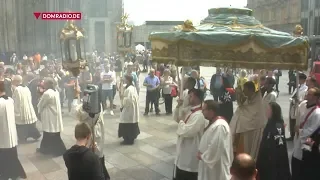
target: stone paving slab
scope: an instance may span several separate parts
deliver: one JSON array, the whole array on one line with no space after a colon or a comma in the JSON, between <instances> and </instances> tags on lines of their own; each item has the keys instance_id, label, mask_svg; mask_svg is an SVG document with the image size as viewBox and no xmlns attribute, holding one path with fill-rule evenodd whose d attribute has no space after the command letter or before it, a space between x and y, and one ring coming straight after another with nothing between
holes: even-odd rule
<instances>
[{"instance_id":1,"label":"stone paving slab","mask_svg":"<svg viewBox=\"0 0 320 180\"><path fill-rule=\"evenodd\" d=\"M123 179L128 180L165 180L171 176L172 166L175 150L175 142L176 138L173 131L176 129L176 124L170 123L171 119L164 115L158 116L151 114L147 117L141 116L140 123L140 127L141 133L133 146L124 146L120 145L121 140L117 136L118 125L117 121L118 115L113 116L105 115L105 143L104 147L105 163L112 179L119 180ZM32 180L67 180L67 171L62 157L51 157L36 153L36 149L39 145L39 142L31 141L30 142L18 145L18 151L19 157L29 179ZM60 134L67 148L70 148L75 142L73 135L74 127L77 122L72 114L64 113L63 117L64 123L64 131ZM41 123L39 122L37 126L41 129ZM173 132L167 132L169 128ZM116 114L121 112L115 110Z\"/></svg>"}]
</instances>

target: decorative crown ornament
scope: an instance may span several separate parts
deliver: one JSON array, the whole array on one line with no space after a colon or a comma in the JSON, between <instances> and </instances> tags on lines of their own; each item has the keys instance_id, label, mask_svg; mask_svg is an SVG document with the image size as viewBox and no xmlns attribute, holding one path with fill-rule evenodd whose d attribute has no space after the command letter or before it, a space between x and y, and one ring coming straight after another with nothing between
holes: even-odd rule
<instances>
[{"instance_id":1,"label":"decorative crown ornament","mask_svg":"<svg viewBox=\"0 0 320 180\"><path fill-rule=\"evenodd\" d=\"M194 32L198 30L193 26L193 22L191 20L187 20L185 21L184 21L183 25L179 25L174 27L174 30L177 31L190 32Z\"/></svg>"},{"instance_id":2,"label":"decorative crown ornament","mask_svg":"<svg viewBox=\"0 0 320 180\"><path fill-rule=\"evenodd\" d=\"M297 25L296 25L294 30L293 33L295 36L302 36L303 34L303 27L299 24Z\"/></svg>"}]
</instances>

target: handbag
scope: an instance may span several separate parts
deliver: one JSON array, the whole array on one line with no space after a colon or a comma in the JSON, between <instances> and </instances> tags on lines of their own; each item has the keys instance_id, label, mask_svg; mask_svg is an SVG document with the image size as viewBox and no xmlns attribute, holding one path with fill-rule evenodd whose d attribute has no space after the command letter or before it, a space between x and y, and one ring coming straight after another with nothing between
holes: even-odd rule
<instances>
[{"instance_id":1,"label":"handbag","mask_svg":"<svg viewBox=\"0 0 320 180\"><path fill-rule=\"evenodd\" d=\"M171 97L177 97L178 95L178 90L177 86L173 86L171 92Z\"/></svg>"}]
</instances>

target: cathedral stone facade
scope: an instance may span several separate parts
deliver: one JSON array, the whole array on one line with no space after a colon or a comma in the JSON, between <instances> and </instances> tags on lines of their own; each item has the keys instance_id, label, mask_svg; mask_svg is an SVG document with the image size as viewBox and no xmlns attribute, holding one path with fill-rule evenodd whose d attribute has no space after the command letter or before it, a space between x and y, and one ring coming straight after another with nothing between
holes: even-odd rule
<instances>
[{"instance_id":1,"label":"cathedral stone facade","mask_svg":"<svg viewBox=\"0 0 320 180\"><path fill-rule=\"evenodd\" d=\"M40 19L36 20L32 12L54 12L71 11L82 12L82 20L76 23L87 31L88 40L86 45L90 49L85 49L88 51L98 48L94 45L99 44L101 51L110 52L116 51L116 26L121 20L122 8L122 0L95 0L96 4L89 0L34 0L0 0L0 53L11 54L16 51L21 56L24 54L31 54L35 52L46 53L54 53L59 55L60 51L58 36L59 32L65 23L64 21L44 21ZM95 22L103 22L105 29L101 32L101 24ZM98 40L102 38L100 37L105 37L103 42Z\"/></svg>"}]
</instances>

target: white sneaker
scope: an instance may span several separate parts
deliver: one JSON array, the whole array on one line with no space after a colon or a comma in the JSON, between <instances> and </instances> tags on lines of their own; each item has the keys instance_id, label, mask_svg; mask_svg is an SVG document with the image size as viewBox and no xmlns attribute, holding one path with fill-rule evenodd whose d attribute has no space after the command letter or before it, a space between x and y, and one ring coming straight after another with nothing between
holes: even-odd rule
<instances>
[{"instance_id":1,"label":"white sneaker","mask_svg":"<svg viewBox=\"0 0 320 180\"><path fill-rule=\"evenodd\" d=\"M112 115L113 117L114 113L111 109L110 114L111 115Z\"/></svg>"},{"instance_id":2,"label":"white sneaker","mask_svg":"<svg viewBox=\"0 0 320 180\"><path fill-rule=\"evenodd\" d=\"M103 112L104 115L108 113L107 112L105 109Z\"/></svg>"}]
</instances>

